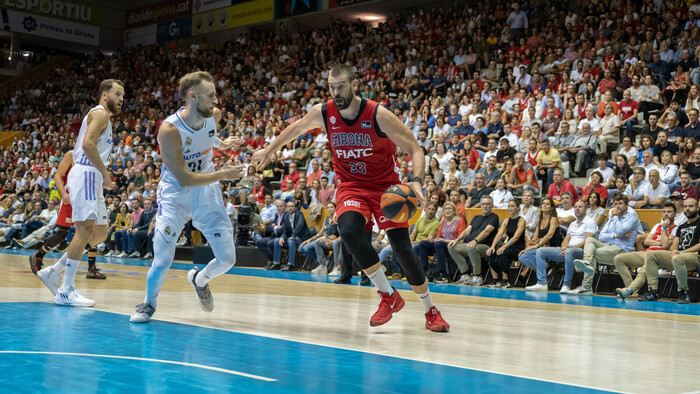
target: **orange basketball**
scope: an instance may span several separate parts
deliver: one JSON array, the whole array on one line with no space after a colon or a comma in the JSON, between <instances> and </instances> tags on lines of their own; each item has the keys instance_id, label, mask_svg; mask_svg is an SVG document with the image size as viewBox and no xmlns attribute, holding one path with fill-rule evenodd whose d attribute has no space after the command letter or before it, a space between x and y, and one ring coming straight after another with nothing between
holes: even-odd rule
<instances>
[{"instance_id":1,"label":"orange basketball","mask_svg":"<svg viewBox=\"0 0 700 394\"><path fill-rule=\"evenodd\" d=\"M407 186L402 184L403 185L395 185L386 190L381 197L381 208L383 213L387 219L394 222L401 223L408 221L416 213L418 202L415 192Z\"/></svg>"}]
</instances>

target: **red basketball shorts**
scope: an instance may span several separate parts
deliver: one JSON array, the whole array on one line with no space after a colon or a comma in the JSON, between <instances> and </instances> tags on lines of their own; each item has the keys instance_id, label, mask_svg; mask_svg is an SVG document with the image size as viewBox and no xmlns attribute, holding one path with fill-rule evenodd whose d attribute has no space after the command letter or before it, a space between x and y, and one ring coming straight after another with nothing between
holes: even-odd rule
<instances>
[{"instance_id":1,"label":"red basketball shorts","mask_svg":"<svg viewBox=\"0 0 700 394\"><path fill-rule=\"evenodd\" d=\"M56 224L60 226L69 227L73 226L72 215L72 205L62 203L57 217Z\"/></svg>"},{"instance_id":2,"label":"red basketball shorts","mask_svg":"<svg viewBox=\"0 0 700 394\"><path fill-rule=\"evenodd\" d=\"M409 228L408 222L399 223L388 220L382 213L380 203L382 195L391 185L381 189L375 189L361 188L354 185L349 185L346 183L341 183L338 187L336 195L336 204L337 206L336 213L339 218L344 212L353 211L361 214L365 217L367 224L364 231L370 231L372 227L372 218L373 214L380 230L384 230L392 228Z\"/></svg>"}]
</instances>

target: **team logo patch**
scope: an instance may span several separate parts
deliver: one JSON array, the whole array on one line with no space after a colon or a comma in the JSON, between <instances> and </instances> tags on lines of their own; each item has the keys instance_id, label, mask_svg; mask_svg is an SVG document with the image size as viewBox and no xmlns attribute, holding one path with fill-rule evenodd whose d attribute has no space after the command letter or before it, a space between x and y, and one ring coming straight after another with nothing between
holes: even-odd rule
<instances>
[{"instance_id":1,"label":"team logo patch","mask_svg":"<svg viewBox=\"0 0 700 394\"><path fill-rule=\"evenodd\" d=\"M166 235L170 235L171 233L172 232L170 227L168 226L167 225L164 231L164 232Z\"/></svg>"},{"instance_id":2,"label":"team logo patch","mask_svg":"<svg viewBox=\"0 0 700 394\"><path fill-rule=\"evenodd\" d=\"M362 121L361 124L361 128L365 129L366 128L372 128L372 122L370 121Z\"/></svg>"},{"instance_id":3,"label":"team logo patch","mask_svg":"<svg viewBox=\"0 0 700 394\"><path fill-rule=\"evenodd\" d=\"M330 120L331 124L335 124L337 120L336 120L335 116L331 116L329 120Z\"/></svg>"},{"instance_id":4,"label":"team logo patch","mask_svg":"<svg viewBox=\"0 0 700 394\"><path fill-rule=\"evenodd\" d=\"M215 135L215 129L214 131L213 129L209 131L209 137L214 137Z\"/></svg>"},{"instance_id":5,"label":"team logo patch","mask_svg":"<svg viewBox=\"0 0 700 394\"><path fill-rule=\"evenodd\" d=\"M215 233L214 236L216 238L220 238L221 236L221 234L219 233Z\"/></svg>"},{"instance_id":6,"label":"team logo patch","mask_svg":"<svg viewBox=\"0 0 700 394\"><path fill-rule=\"evenodd\" d=\"M192 139L190 137L186 137L185 141L185 145L188 146L192 144Z\"/></svg>"}]
</instances>

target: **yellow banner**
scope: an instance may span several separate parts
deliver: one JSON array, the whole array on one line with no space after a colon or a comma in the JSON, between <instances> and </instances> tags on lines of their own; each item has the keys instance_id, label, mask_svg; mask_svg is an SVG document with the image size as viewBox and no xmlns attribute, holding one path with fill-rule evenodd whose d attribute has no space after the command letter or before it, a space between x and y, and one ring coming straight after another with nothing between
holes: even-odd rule
<instances>
[{"instance_id":1,"label":"yellow banner","mask_svg":"<svg viewBox=\"0 0 700 394\"><path fill-rule=\"evenodd\" d=\"M272 20L274 16L274 0L257 0L231 6L229 7L193 15L192 32L193 36L212 33L241 26L249 25L268 21Z\"/></svg>"}]
</instances>

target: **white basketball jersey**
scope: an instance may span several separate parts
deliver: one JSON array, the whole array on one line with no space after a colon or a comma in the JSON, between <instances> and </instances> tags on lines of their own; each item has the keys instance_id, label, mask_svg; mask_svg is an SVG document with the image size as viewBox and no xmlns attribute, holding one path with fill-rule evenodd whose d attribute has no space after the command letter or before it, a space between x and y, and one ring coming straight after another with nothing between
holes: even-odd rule
<instances>
[{"instance_id":1,"label":"white basketball jersey","mask_svg":"<svg viewBox=\"0 0 700 394\"><path fill-rule=\"evenodd\" d=\"M206 173L214 171L213 156L213 149L216 138L217 125L214 117L205 118L203 125L200 129L194 130L184 122L180 115L186 108L182 107L174 114L169 116L164 122L168 122L177 128L180 134L182 146L181 151L188 171ZM174 176L165 168L163 178L172 181L176 182Z\"/></svg>"},{"instance_id":2,"label":"white basketball jersey","mask_svg":"<svg viewBox=\"0 0 700 394\"><path fill-rule=\"evenodd\" d=\"M83 150L82 145L87 131L88 117L91 112L98 109L106 109L101 105L91 108L90 110L83 119L80 130L79 135L73 150L73 163L89 166L93 166ZM113 139L111 121L108 121L108 124L106 128L99 137L96 146L100 157L104 165L107 166L110 164L110 155L112 148Z\"/></svg>"}]
</instances>

